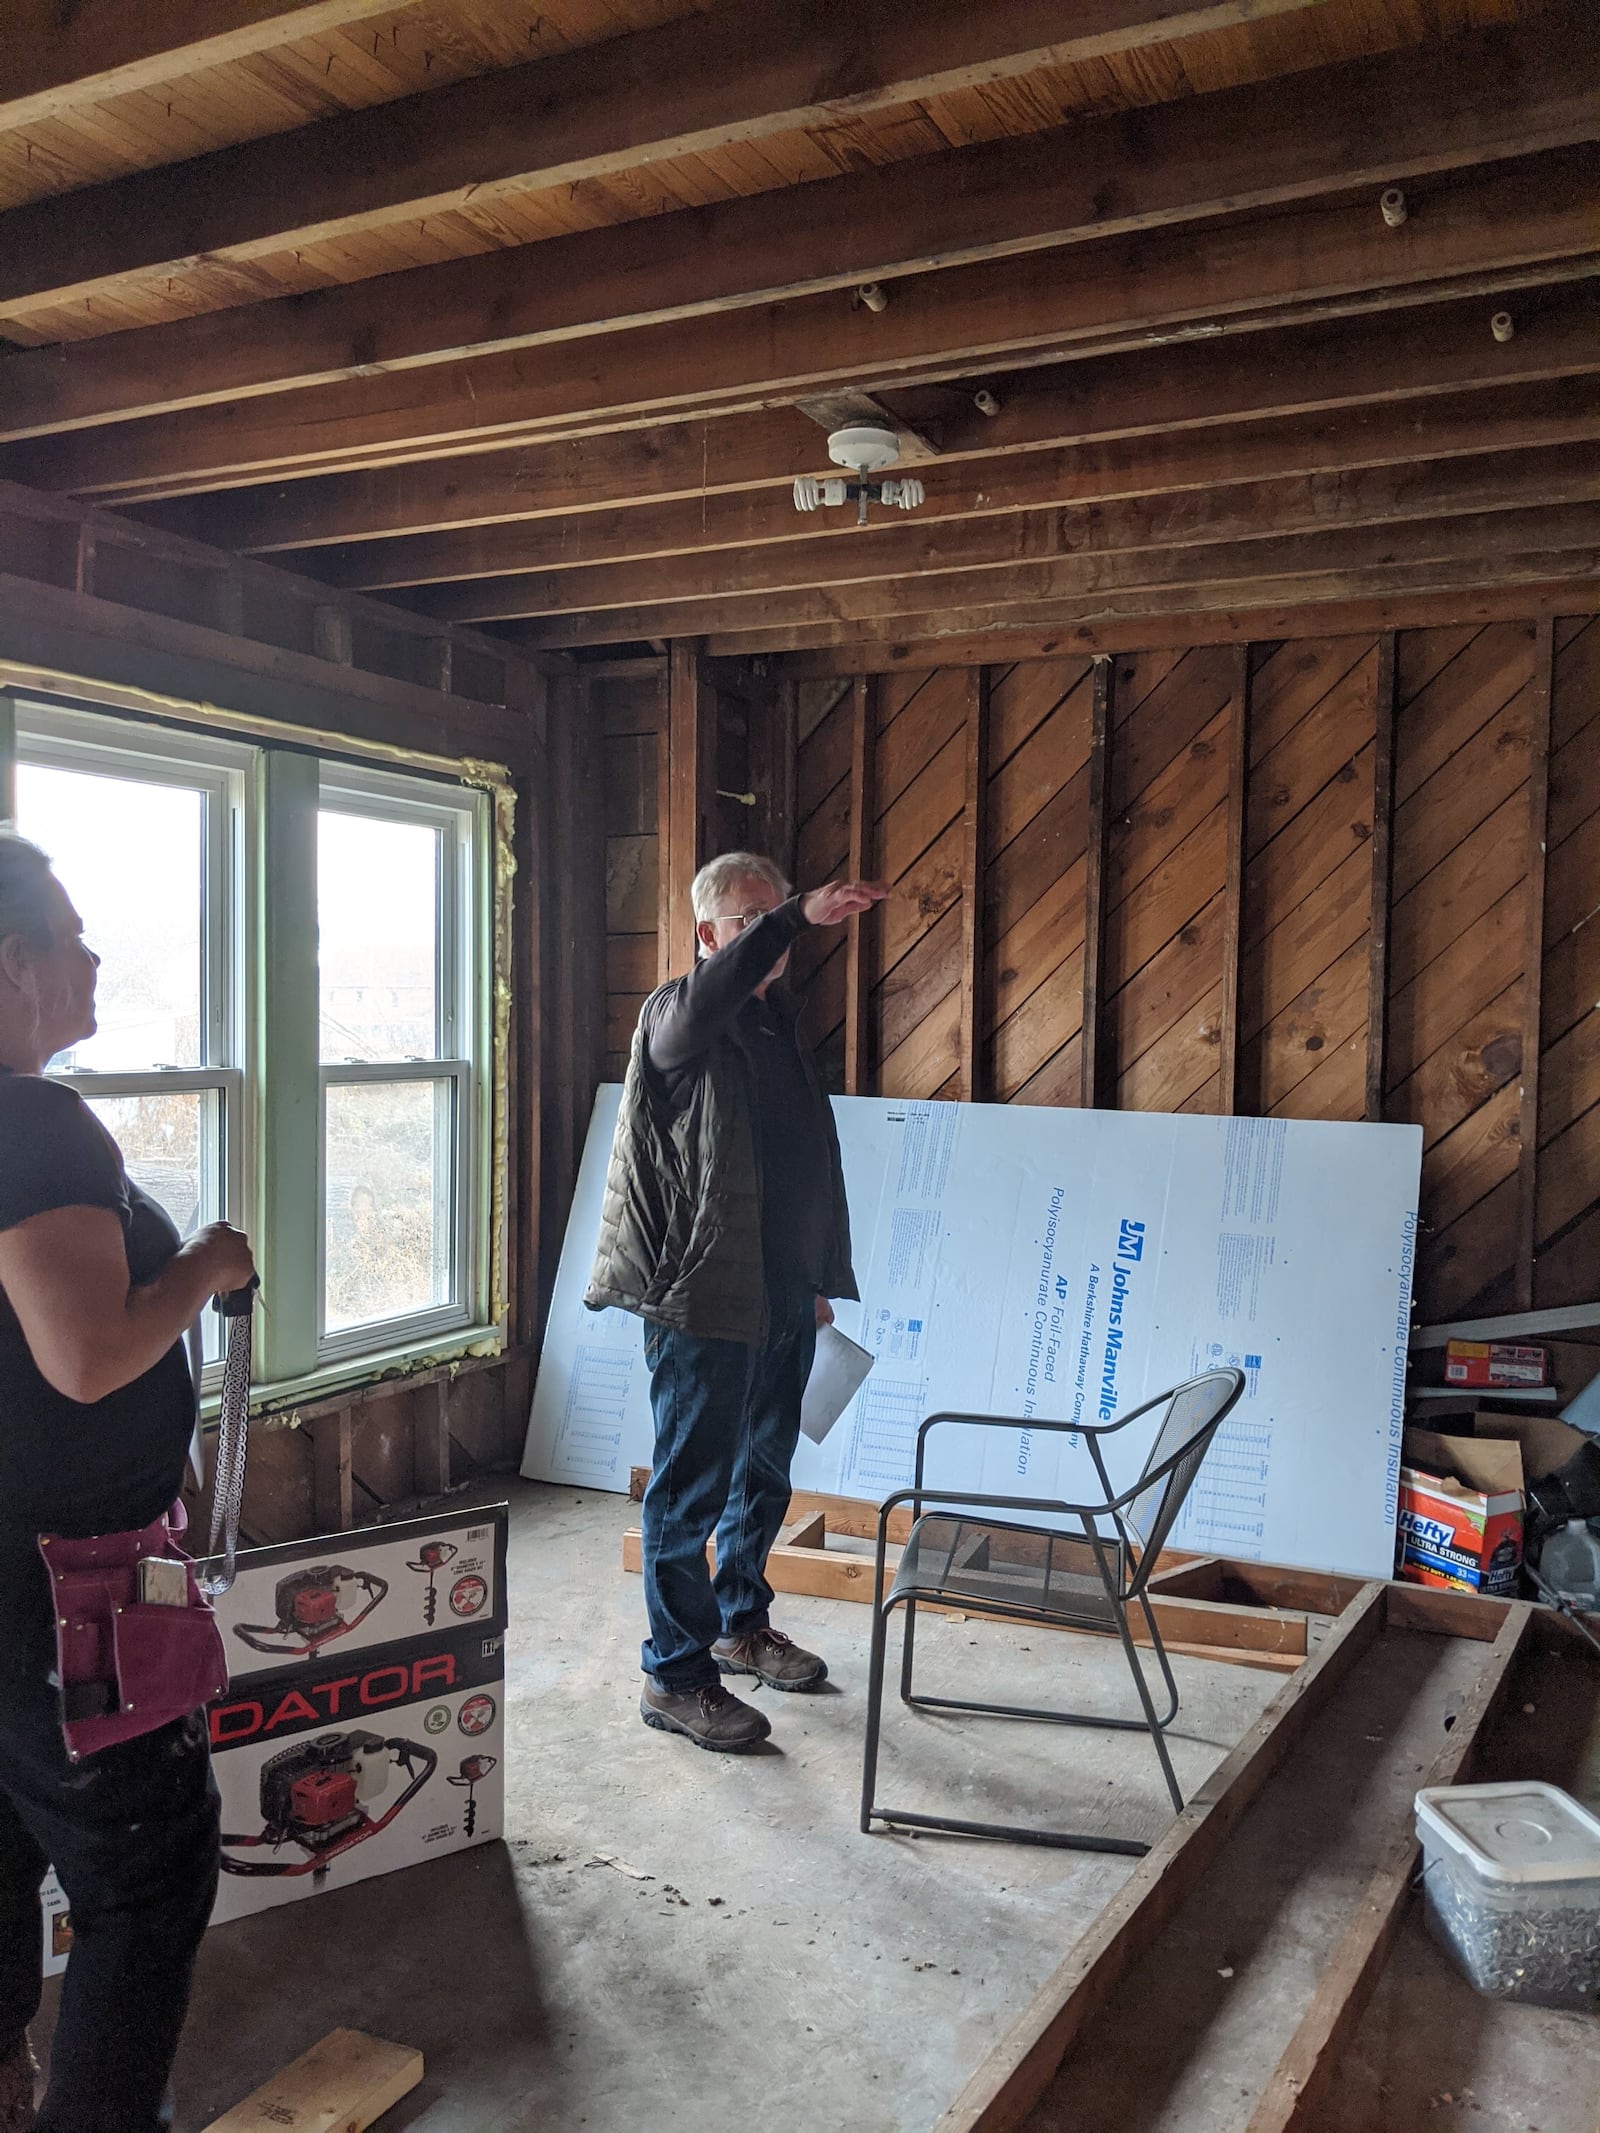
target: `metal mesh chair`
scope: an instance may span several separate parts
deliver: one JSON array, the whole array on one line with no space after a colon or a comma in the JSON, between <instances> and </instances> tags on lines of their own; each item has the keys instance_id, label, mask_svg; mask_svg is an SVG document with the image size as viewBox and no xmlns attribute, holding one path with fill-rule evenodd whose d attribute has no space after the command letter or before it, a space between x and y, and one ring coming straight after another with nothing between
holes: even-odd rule
<instances>
[{"instance_id":1,"label":"metal mesh chair","mask_svg":"<svg viewBox=\"0 0 1600 2133\"><path fill-rule=\"evenodd\" d=\"M1163 1734L1179 1708L1177 1689L1146 1590L1151 1572L1218 1429L1244 1390L1244 1374L1232 1368L1207 1372L1104 1424L942 1413L925 1419L918 1432L913 1485L890 1496L880 1508L860 1828L868 1834L875 1823L1138 1856L1150 1847L1135 1839L966 1821L877 1805L876 1784L888 1622L897 1606L905 1611L900 1697L913 1708L1150 1732L1176 1812L1184 1805ZM912 1690L916 1608L919 1601L976 1609L1005 1619L1117 1633L1133 1677L1143 1717L1121 1718L920 1695ZM945 1425L1082 1435L1103 1495L1083 1503L932 1490L924 1486L926 1444L931 1431ZM1139 1477L1119 1493L1113 1489L1101 1441L1160 1411ZM1164 1683L1166 1708L1159 1715L1130 1630L1129 1612L1136 1604ZM906 1502L917 1512L890 1589L884 1589L890 1516ZM1019 1511L1075 1518L1076 1531L993 1518L989 1513Z\"/></svg>"}]
</instances>

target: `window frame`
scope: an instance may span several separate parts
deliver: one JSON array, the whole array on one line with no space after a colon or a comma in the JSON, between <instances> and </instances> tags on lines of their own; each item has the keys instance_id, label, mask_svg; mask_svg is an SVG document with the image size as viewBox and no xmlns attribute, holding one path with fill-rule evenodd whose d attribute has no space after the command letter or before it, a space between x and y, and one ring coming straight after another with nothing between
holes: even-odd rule
<instances>
[{"instance_id":1,"label":"window frame","mask_svg":"<svg viewBox=\"0 0 1600 2133\"><path fill-rule=\"evenodd\" d=\"M14 816L14 767L23 760L144 781L230 787L227 817L208 805L202 1018L207 1062L195 1068L62 1076L88 1097L223 1088L225 1142L218 1177L226 1217L251 1232L263 1278L255 1403L266 1406L319 1397L450 1356L501 1349L508 1332L499 1285L507 1209L493 1169L509 1037L501 994L510 977L499 927L508 777L500 767L424 757L395 768L395 751L295 729L224 712L213 728L203 707L172 703L172 720L150 718L142 707L52 693L15 680L0 686L0 814ZM440 1059L383 1065L370 1078L449 1079L455 1112L454 1299L450 1307L373 1322L328 1337L323 1322L325 1082L320 1054L320 982L315 953L316 814L326 790L342 811L451 817L470 826L440 884L452 897L449 936L456 957L447 988L455 1057L442 1056L449 1020L440 1014ZM223 937L232 941L232 967L225 981L217 976ZM221 1370L208 1364L204 1387L210 1412ZM304 1251L305 1220L315 1221L316 1254Z\"/></svg>"}]
</instances>

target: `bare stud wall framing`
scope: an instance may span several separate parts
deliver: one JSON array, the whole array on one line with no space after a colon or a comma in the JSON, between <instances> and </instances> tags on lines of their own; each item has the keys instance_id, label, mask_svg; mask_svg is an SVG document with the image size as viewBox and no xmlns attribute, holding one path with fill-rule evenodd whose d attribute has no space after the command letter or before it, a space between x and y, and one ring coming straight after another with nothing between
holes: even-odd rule
<instances>
[{"instance_id":1,"label":"bare stud wall framing","mask_svg":"<svg viewBox=\"0 0 1600 2133\"><path fill-rule=\"evenodd\" d=\"M1417 1301L1428 1319L1575 1300L1600 1253L1600 620L1578 616L933 667L861 676L705 661L706 674L738 673L737 744L767 764L792 720L794 871L808 886L858 867L891 883L893 899L853 929L803 938L797 956L811 1031L834 1087L897 1096L1324 1118L1412 1120L1425 1133ZM652 957L660 889L649 800L662 662L638 661L593 684L608 705L608 1071L620 1073L640 1000L665 967Z\"/></svg>"}]
</instances>

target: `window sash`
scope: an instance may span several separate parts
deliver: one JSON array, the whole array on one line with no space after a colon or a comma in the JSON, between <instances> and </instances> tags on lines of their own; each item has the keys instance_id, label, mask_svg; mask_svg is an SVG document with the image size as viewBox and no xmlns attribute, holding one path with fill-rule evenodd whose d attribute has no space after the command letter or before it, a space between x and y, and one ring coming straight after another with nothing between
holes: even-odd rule
<instances>
[{"instance_id":1,"label":"window sash","mask_svg":"<svg viewBox=\"0 0 1600 2133\"><path fill-rule=\"evenodd\" d=\"M483 965L481 929L476 923L471 877L474 847L481 834L481 810L474 796L448 797L419 777L321 765L319 807L333 813L363 816L379 822L410 823L435 829L441 840L435 904L435 1043L439 1061L466 1056L474 1049L472 1009L477 965Z\"/></svg>"},{"instance_id":2,"label":"window sash","mask_svg":"<svg viewBox=\"0 0 1600 2133\"><path fill-rule=\"evenodd\" d=\"M411 775L323 762L318 783L318 808L392 822L425 824L441 834L436 892L435 1057L356 1062L321 1060L318 1136L316 1311L318 1358L329 1363L368 1348L443 1335L483 1323L491 1250L487 1229L491 1211L489 1103L486 1079L491 1054L487 823L481 795ZM346 1330L327 1328L327 1091L331 1086L444 1081L451 1087L451 1303ZM317 1049L322 1048L319 987Z\"/></svg>"},{"instance_id":3,"label":"window sash","mask_svg":"<svg viewBox=\"0 0 1600 2133\"><path fill-rule=\"evenodd\" d=\"M201 1069L239 1069L251 1003L246 995L251 964L246 885L252 858L249 835L257 749L200 735L180 736L158 726L22 699L16 724L15 759L18 763L143 784L183 787L203 794L203 863L201 913ZM247 1201L232 1201L230 1219L240 1220L249 1213Z\"/></svg>"},{"instance_id":4,"label":"window sash","mask_svg":"<svg viewBox=\"0 0 1600 2133\"><path fill-rule=\"evenodd\" d=\"M439 1060L391 1064L324 1065L320 1075L317 1252L317 1316L319 1357L329 1360L471 1326L477 1322L482 1250L479 1216L475 1078L471 1061ZM330 1331L327 1321L328 1242L327 1099L329 1088L393 1085L397 1083L447 1087L451 1097L444 1152L449 1178L445 1211L450 1225L449 1265L452 1296L446 1303Z\"/></svg>"}]
</instances>

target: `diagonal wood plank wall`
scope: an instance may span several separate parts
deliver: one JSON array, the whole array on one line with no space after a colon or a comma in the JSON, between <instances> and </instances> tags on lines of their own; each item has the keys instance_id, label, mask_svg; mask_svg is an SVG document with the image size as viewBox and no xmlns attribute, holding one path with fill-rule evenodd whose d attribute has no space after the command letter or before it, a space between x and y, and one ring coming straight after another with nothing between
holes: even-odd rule
<instances>
[{"instance_id":1,"label":"diagonal wood plank wall","mask_svg":"<svg viewBox=\"0 0 1600 2133\"><path fill-rule=\"evenodd\" d=\"M795 876L814 885L858 864L896 890L859 933L806 936L796 956L812 1033L836 1089L913 1097L1077 1105L1089 1090L1116 1107L1418 1122L1425 1132L1418 1306L1428 1318L1570 1300L1593 1289L1600 1220L1600 620L1560 620L1188 649L790 682ZM750 705L752 736L772 722Z\"/></svg>"},{"instance_id":2,"label":"diagonal wood plank wall","mask_svg":"<svg viewBox=\"0 0 1600 2133\"><path fill-rule=\"evenodd\" d=\"M1111 663L1097 1088L1121 1108L1216 1111L1229 1072L1238 1110L1290 1118L1362 1118L1373 1072L1382 1117L1421 1123L1425 1148L1418 1304L1428 1317L1516 1307L1519 1200L1532 1193L1532 1302L1561 1303L1594 1289L1600 1228L1600 621L1557 621L1551 631L1526 622L1129 655ZM1090 816L1093 661L1044 659L989 668L977 1089L1000 1103L1080 1103L1084 1084L1086 910L1101 828ZM897 894L864 928L871 1006L853 1076L845 1059L846 944L832 936L805 946L813 1031L836 1085L905 1096L962 1095L962 828L971 671L867 677L874 772L866 862ZM860 686L833 677L798 684L798 873L819 882L845 867L851 829L851 711ZM1539 1031L1533 1153L1523 1151L1525 1025L1531 1008ZM1545 829L1534 820L1540 691L1547 691L1549 774ZM1533 993L1525 969L1534 886L1542 956ZM1248 764L1241 803L1230 804L1234 751ZM1548 850L1541 884L1529 872L1540 835ZM1385 1013L1369 1013L1375 955Z\"/></svg>"}]
</instances>

